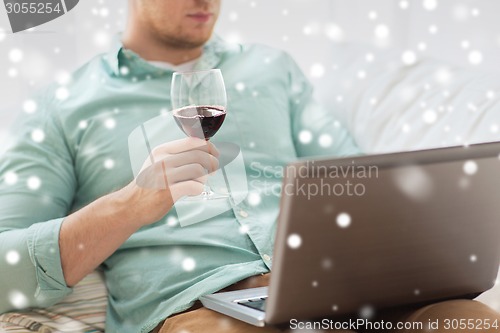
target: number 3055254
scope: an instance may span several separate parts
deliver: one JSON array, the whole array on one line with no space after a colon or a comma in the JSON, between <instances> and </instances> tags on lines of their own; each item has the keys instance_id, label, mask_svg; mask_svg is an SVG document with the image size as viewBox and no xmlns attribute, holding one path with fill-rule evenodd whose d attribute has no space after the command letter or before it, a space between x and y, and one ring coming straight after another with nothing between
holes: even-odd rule
<instances>
[{"instance_id":1,"label":"number 3055254","mask_svg":"<svg viewBox=\"0 0 500 333\"><path fill-rule=\"evenodd\" d=\"M46 3L42 2L37 2L9 3L5 3L6 9L8 14L14 13L17 14L21 13L28 14L26 13L35 14L49 14L54 12L59 14L62 10L59 2L54 4L49 2Z\"/></svg>"}]
</instances>

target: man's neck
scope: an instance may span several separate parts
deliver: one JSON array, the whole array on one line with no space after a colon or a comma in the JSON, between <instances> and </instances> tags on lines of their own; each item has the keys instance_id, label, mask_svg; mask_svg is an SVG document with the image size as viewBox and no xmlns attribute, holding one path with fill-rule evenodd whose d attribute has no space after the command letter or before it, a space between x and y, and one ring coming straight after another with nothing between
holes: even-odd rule
<instances>
[{"instance_id":1,"label":"man's neck","mask_svg":"<svg viewBox=\"0 0 500 333\"><path fill-rule=\"evenodd\" d=\"M195 48L180 48L169 45L147 34L141 34L140 30L128 29L123 34L122 42L125 48L131 50L136 53L142 58L149 61L157 61L166 62L175 65L182 64L198 58L202 55L203 50L203 46Z\"/></svg>"}]
</instances>

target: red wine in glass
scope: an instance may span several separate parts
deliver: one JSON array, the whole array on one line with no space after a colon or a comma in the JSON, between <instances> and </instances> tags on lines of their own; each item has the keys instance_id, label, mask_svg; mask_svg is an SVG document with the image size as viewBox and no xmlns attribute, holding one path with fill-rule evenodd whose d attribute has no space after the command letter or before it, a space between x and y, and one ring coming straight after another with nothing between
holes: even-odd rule
<instances>
[{"instance_id":1,"label":"red wine in glass","mask_svg":"<svg viewBox=\"0 0 500 333\"><path fill-rule=\"evenodd\" d=\"M221 70L219 69L210 69L206 70L200 70L174 73L172 78L171 93L172 114L177 124L187 136L202 139L208 141L211 137L215 135L222 125L226 116L227 99L225 86ZM199 195L183 199L189 201L193 200L224 199L230 198L228 194L215 193L211 190L207 179L203 192ZM225 175L223 168L221 172Z\"/></svg>"},{"instance_id":2,"label":"red wine in glass","mask_svg":"<svg viewBox=\"0 0 500 333\"><path fill-rule=\"evenodd\" d=\"M208 140L217 133L224 121L225 120L226 112L224 107L218 106L203 105L201 106L190 106L178 109L173 111L174 118L177 124L188 137L195 137Z\"/></svg>"}]
</instances>

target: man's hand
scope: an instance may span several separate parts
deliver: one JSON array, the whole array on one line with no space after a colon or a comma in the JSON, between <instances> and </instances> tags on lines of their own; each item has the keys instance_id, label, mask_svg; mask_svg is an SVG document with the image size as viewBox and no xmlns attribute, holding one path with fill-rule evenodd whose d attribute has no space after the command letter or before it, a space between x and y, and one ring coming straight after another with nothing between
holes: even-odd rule
<instances>
[{"instance_id":1,"label":"man's hand","mask_svg":"<svg viewBox=\"0 0 500 333\"><path fill-rule=\"evenodd\" d=\"M219 164L217 158L219 154L214 145L201 139L187 138L161 145L155 148L143 166L138 177L122 189L98 199L80 210L66 217L62 225L59 239L62 267L66 282L70 286L74 285L103 262L133 234L141 227L155 222L162 218L173 206L176 200L186 195L199 195L203 190L203 186L207 178L207 174L217 170Z\"/></svg>"},{"instance_id":2,"label":"man's hand","mask_svg":"<svg viewBox=\"0 0 500 333\"><path fill-rule=\"evenodd\" d=\"M199 195L203 190L208 174L217 170L219 163L217 159L219 154L213 143L197 138L186 138L157 146L144 163L137 178L116 194L122 197L139 223L145 225L155 222L164 216L172 207L177 200L185 196Z\"/></svg>"}]
</instances>

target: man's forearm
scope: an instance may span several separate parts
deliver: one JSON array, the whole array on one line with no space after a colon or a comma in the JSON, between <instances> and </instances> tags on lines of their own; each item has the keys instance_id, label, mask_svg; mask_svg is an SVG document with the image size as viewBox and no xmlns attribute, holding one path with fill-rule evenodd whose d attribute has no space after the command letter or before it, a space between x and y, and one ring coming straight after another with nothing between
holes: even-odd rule
<instances>
[{"instance_id":1,"label":"man's forearm","mask_svg":"<svg viewBox=\"0 0 500 333\"><path fill-rule=\"evenodd\" d=\"M206 176L206 169L213 173L218 167L218 159L219 153L212 143L196 138L187 138L160 145L153 150L151 157L146 160L141 179L142 187L135 180L120 190L103 197L65 218L60 229L59 242L62 269L67 286L73 286L77 283L109 257L135 232L143 226L156 222L167 214L174 205L174 198L200 194L203 189L203 182L199 180ZM168 186L164 186L166 174L171 175L168 179ZM150 165L150 160L159 162L154 165ZM148 186L161 183L161 187ZM189 168L197 164L202 167Z\"/></svg>"},{"instance_id":2,"label":"man's forearm","mask_svg":"<svg viewBox=\"0 0 500 333\"><path fill-rule=\"evenodd\" d=\"M123 244L131 235L139 229L142 225L132 213L133 207L126 207L126 200L121 200L122 193L115 192L99 199L78 211L66 217L61 227L59 239L61 262L65 280L68 286L73 286L96 268Z\"/></svg>"}]
</instances>

